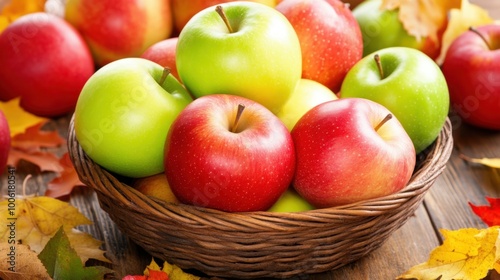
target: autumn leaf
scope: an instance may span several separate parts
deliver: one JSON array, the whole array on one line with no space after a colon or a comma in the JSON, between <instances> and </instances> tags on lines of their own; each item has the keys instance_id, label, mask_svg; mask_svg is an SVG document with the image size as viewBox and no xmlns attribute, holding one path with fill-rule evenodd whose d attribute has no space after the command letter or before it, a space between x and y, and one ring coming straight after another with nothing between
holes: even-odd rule
<instances>
[{"instance_id":1,"label":"autumn leaf","mask_svg":"<svg viewBox=\"0 0 500 280\"><path fill-rule=\"evenodd\" d=\"M28 246L38 254L42 250L50 239L57 231L62 226L67 233L69 239L83 262L90 258L103 261L109 261L104 255L103 251L99 249L101 242L93 238L90 234L78 231L73 228L79 225L88 225L92 222L77 210L78 209L67 203L60 200L44 196L39 196L35 197L17 197L15 206L12 210L0 212L0 219L5 220L15 220L16 240ZM9 227L0 227L0 242L7 242L9 235ZM0 202L0 209L8 209L8 200L4 200Z\"/></svg>"},{"instance_id":2,"label":"autumn leaf","mask_svg":"<svg viewBox=\"0 0 500 280\"><path fill-rule=\"evenodd\" d=\"M441 232L444 238L443 244L435 248L431 253L428 261L413 267L397 278L399 279L415 279L419 280L430 279L462 279L477 280L485 278L489 271L497 267L500 261L499 246L499 227L491 227L485 229L467 228L454 231L446 230L442 229Z\"/></svg>"},{"instance_id":3,"label":"autumn leaf","mask_svg":"<svg viewBox=\"0 0 500 280\"><path fill-rule=\"evenodd\" d=\"M11 100L6 102L0 102L0 110L4 113L8 123L10 130L12 138L17 135L25 132L29 128L35 125L41 124L45 124L49 119L39 117L24 110L19 104L21 98L15 98Z\"/></svg>"},{"instance_id":4,"label":"autumn leaf","mask_svg":"<svg viewBox=\"0 0 500 280\"><path fill-rule=\"evenodd\" d=\"M154 259L152 259L151 263L147 266L143 273L145 275L130 275L126 276L121 280L200 280L201 278L197 276L184 272L182 269L175 265L173 265L165 261L162 268L156 263Z\"/></svg>"},{"instance_id":5,"label":"autumn leaf","mask_svg":"<svg viewBox=\"0 0 500 280\"><path fill-rule=\"evenodd\" d=\"M65 139L60 136L57 131L48 131L42 130L43 123L39 123L26 129L24 133L18 134L13 137L11 141L11 148L8 157L8 164L12 166L17 166L21 160L25 160L38 166L41 171L48 171L61 172L65 169L60 163L60 159L53 153L46 150L48 148L56 148L66 143Z\"/></svg>"},{"instance_id":6,"label":"autumn leaf","mask_svg":"<svg viewBox=\"0 0 500 280\"><path fill-rule=\"evenodd\" d=\"M0 244L0 279L22 280L43 279L51 279L46 269L35 252L31 250L27 245L21 244L11 244L4 242ZM15 253L15 260L13 261L9 258ZM8 269L12 267L16 269Z\"/></svg>"},{"instance_id":7,"label":"autumn leaf","mask_svg":"<svg viewBox=\"0 0 500 280\"><path fill-rule=\"evenodd\" d=\"M447 51L452 42L459 36L463 33L468 31L470 27L475 27L479 26L493 23L494 21L489 15L487 11L480 7L476 5L472 4L465 0L463 0L460 8L458 10L457 8L451 9L450 14L448 25L443 35L442 42L441 52L439 56L436 60L438 64L441 64L444 60Z\"/></svg>"},{"instance_id":8,"label":"autumn leaf","mask_svg":"<svg viewBox=\"0 0 500 280\"><path fill-rule=\"evenodd\" d=\"M65 196L70 194L74 187L79 186L85 186L80 180L76 171L71 161L68 153L66 152L59 161L60 165L64 168L60 173L59 176L53 179L48 183L47 188L45 195L46 196L57 198Z\"/></svg>"},{"instance_id":9,"label":"autumn leaf","mask_svg":"<svg viewBox=\"0 0 500 280\"><path fill-rule=\"evenodd\" d=\"M10 0L3 8L0 12L0 33L11 23L21 16L30 13L39 12L44 11L45 0Z\"/></svg>"},{"instance_id":10,"label":"autumn leaf","mask_svg":"<svg viewBox=\"0 0 500 280\"><path fill-rule=\"evenodd\" d=\"M487 202L488 200L489 206L477 206L469 202L469 204L472 210L477 216L481 218L484 223L491 227L492 226L500 226L500 198L496 198L486 197Z\"/></svg>"},{"instance_id":11,"label":"autumn leaf","mask_svg":"<svg viewBox=\"0 0 500 280\"><path fill-rule=\"evenodd\" d=\"M84 262L82 262L77 253L73 248L68 237L65 233L63 227L61 227L49 241L40 253L38 257L46 268L48 273L54 280L75 279L99 280L104 278L104 275L110 273L111 270L101 266L84 267Z\"/></svg>"},{"instance_id":12,"label":"autumn leaf","mask_svg":"<svg viewBox=\"0 0 500 280\"><path fill-rule=\"evenodd\" d=\"M495 168L500 169L500 158L475 158L469 157L463 154L458 155L463 159L469 162L475 163L487 166L493 168Z\"/></svg>"}]
</instances>

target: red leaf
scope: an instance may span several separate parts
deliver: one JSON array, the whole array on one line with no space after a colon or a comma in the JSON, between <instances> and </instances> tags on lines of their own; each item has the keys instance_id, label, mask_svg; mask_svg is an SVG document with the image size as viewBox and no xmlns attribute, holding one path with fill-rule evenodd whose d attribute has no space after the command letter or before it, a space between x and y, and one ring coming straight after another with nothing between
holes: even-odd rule
<instances>
[{"instance_id":1,"label":"red leaf","mask_svg":"<svg viewBox=\"0 0 500 280\"><path fill-rule=\"evenodd\" d=\"M486 199L489 203L491 205L487 206L476 206L469 202L469 204L473 212L482 219L482 221L491 227L492 226L499 226L500 224L500 198L496 198L486 197Z\"/></svg>"},{"instance_id":2,"label":"red leaf","mask_svg":"<svg viewBox=\"0 0 500 280\"><path fill-rule=\"evenodd\" d=\"M69 157L69 154L66 152L59 161L60 165L64 168L60 173L58 177L49 182L45 195L50 197L57 198L65 196L70 194L74 187L79 186L85 186L80 180L76 171Z\"/></svg>"},{"instance_id":3,"label":"red leaf","mask_svg":"<svg viewBox=\"0 0 500 280\"><path fill-rule=\"evenodd\" d=\"M38 166L41 171L48 171L61 172L64 168L60 165L59 160L54 154L48 152L38 151L28 153L21 150L18 150L12 147L9 152L8 165L13 166L17 166L20 160L25 160L34 164Z\"/></svg>"},{"instance_id":4,"label":"red leaf","mask_svg":"<svg viewBox=\"0 0 500 280\"><path fill-rule=\"evenodd\" d=\"M169 277L167 273L163 271L153 270L149 270L149 275L148 280L169 280Z\"/></svg>"}]
</instances>

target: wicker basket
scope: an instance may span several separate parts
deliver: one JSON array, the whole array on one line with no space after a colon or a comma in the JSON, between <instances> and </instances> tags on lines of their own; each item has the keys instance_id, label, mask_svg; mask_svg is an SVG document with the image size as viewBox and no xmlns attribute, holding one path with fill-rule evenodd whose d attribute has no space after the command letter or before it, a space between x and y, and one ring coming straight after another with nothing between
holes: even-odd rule
<instances>
[{"instance_id":1,"label":"wicker basket","mask_svg":"<svg viewBox=\"0 0 500 280\"><path fill-rule=\"evenodd\" d=\"M190 206L164 203L144 195L127 185L124 179L119 179L96 164L84 153L75 138L73 120L70 125L68 145L71 158L82 182L96 190L101 206L124 233L153 256L176 264L185 269L192 268L211 276L245 279L264 277L285 278L337 269L366 255L381 245L393 232L404 224L421 203L427 191L444 169L452 150L453 142L449 118L434 144L419 155L416 171L407 187L398 193L380 198L340 207L313 210L299 213L278 213L264 212L230 213Z\"/></svg>"}]
</instances>

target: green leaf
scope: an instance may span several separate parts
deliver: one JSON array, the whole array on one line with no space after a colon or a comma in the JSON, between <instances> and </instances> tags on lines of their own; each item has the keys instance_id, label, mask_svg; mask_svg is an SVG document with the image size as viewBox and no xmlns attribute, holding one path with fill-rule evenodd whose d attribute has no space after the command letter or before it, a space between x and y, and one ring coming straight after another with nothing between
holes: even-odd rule
<instances>
[{"instance_id":1,"label":"green leaf","mask_svg":"<svg viewBox=\"0 0 500 280\"><path fill-rule=\"evenodd\" d=\"M76 252L71 246L68 238L62 226L53 237L48 242L38 256L47 270L48 274L55 280L62 279L89 280L100 280L104 278L104 275L113 272L109 269L101 266L85 267Z\"/></svg>"}]
</instances>

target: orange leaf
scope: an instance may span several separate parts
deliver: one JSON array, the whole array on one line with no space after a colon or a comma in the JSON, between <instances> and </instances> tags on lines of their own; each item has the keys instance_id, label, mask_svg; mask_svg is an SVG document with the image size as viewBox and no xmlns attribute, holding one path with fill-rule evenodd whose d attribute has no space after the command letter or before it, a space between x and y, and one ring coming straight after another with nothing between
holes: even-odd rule
<instances>
[{"instance_id":1,"label":"orange leaf","mask_svg":"<svg viewBox=\"0 0 500 280\"><path fill-rule=\"evenodd\" d=\"M21 16L30 13L39 12L44 11L45 5L45 0L11 0L6 4L0 12L0 33L12 22Z\"/></svg>"},{"instance_id":2,"label":"orange leaf","mask_svg":"<svg viewBox=\"0 0 500 280\"><path fill-rule=\"evenodd\" d=\"M11 137L13 137L21 133L25 133L26 129L34 125L42 123L46 123L49 119L39 117L30 113L26 112L19 104L20 102L20 98L15 98L11 100L6 102L0 102L0 109L5 115L10 129Z\"/></svg>"},{"instance_id":3,"label":"orange leaf","mask_svg":"<svg viewBox=\"0 0 500 280\"><path fill-rule=\"evenodd\" d=\"M36 152L27 153L21 150L17 150L11 148L8 159L8 165L13 166L18 166L20 160L25 160L32 163L36 165L40 168L40 171L48 171L61 172L65 169L60 165L59 160L54 154L47 152L40 151Z\"/></svg>"},{"instance_id":4,"label":"orange leaf","mask_svg":"<svg viewBox=\"0 0 500 280\"><path fill-rule=\"evenodd\" d=\"M69 153L65 153L60 160L60 164L64 169L60 174L60 175L48 183L48 187L45 193L45 196L53 197L56 198L69 195L75 186L85 186L80 180L76 171L69 157Z\"/></svg>"},{"instance_id":5,"label":"orange leaf","mask_svg":"<svg viewBox=\"0 0 500 280\"><path fill-rule=\"evenodd\" d=\"M500 226L500 198L496 198L486 197L486 199L490 205L488 206L476 206L469 202L469 204L473 212L482 219L482 221L491 227L492 226Z\"/></svg>"}]
</instances>

